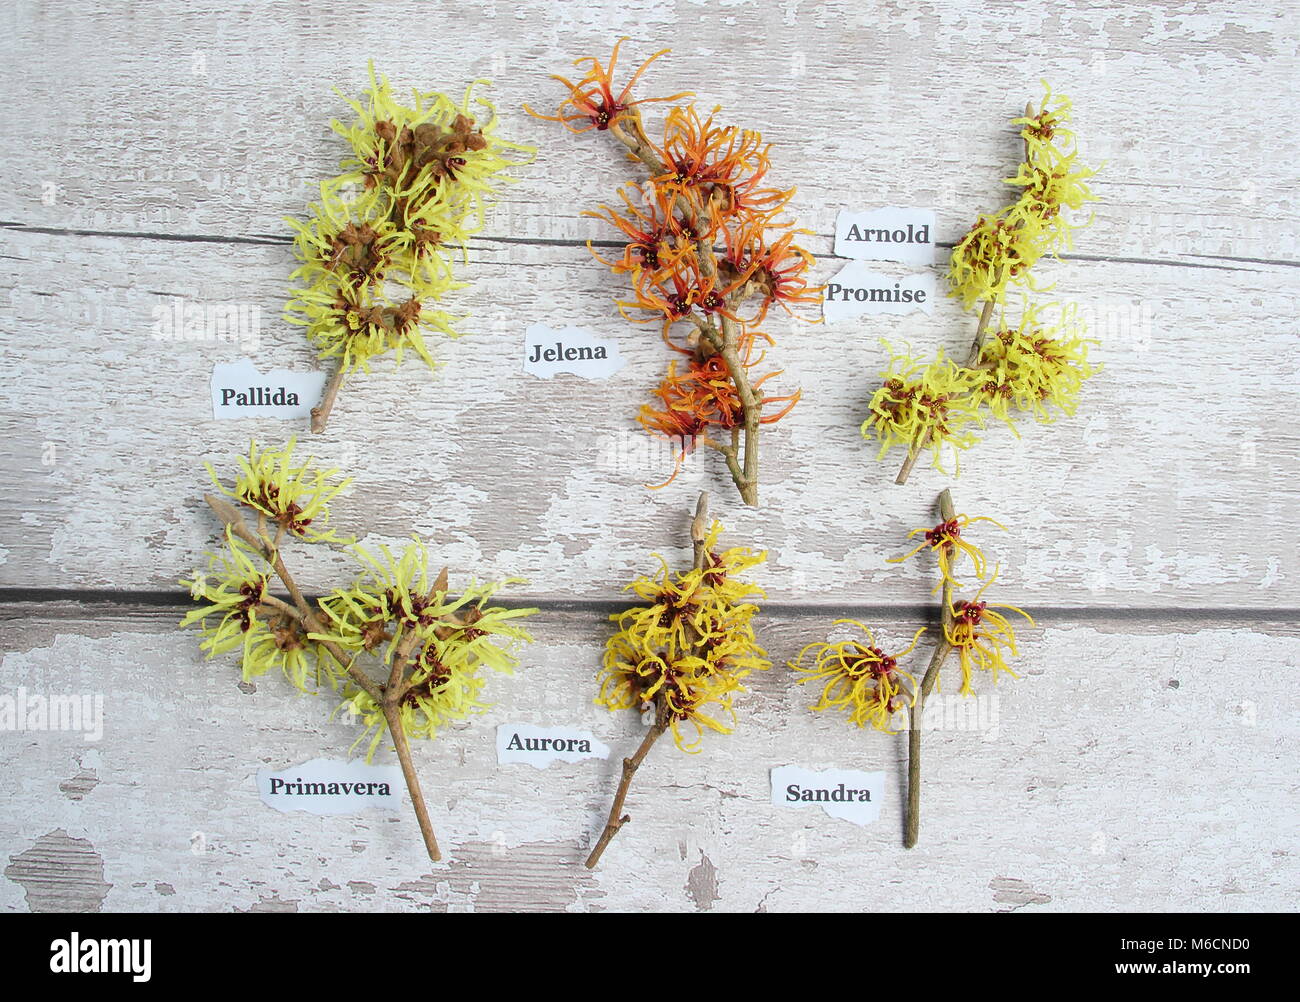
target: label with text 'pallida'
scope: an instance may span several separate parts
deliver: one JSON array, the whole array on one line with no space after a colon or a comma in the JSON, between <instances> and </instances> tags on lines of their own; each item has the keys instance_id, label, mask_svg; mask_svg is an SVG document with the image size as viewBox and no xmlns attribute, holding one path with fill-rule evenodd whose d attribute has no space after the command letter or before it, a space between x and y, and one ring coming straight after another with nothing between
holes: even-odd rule
<instances>
[{"instance_id":1,"label":"label with text 'pallida'","mask_svg":"<svg viewBox=\"0 0 1300 1002\"><path fill-rule=\"evenodd\" d=\"M868 315L891 314L900 315L918 311L928 314L932 312L936 286L935 276L931 272L892 277L869 270L862 261L851 261L826 283L823 302L823 316L828 322Z\"/></svg>"},{"instance_id":2,"label":"label with text 'pallida'","mask_svg":"<svg viewBox=\"0 0 1300 1002\"><path fill-rule=\"evenodd\" d=\"M539 323L526 328L523 367L525 371L537 377L548 379L559 373L571 373L587 379L605 379L622 369L626 362L613 341L601 339L589 330L573 326L555 328Z\"/></svg>"},{"instance_id":3,"label":"label with text 'pallida'","mask_svg":"<svg viewBox=\"0 0 1300 1002\"><path fill-rule=\"evenodd\" d=\"M935 259L934 235L937 223L934 210L890 206L866 212L841 210L837 216L834 251L837 256L861 260L883 260L931 266Z\"/></svg>"},{"instance_id":4,"label":"label with text 'pallida'","mask_svg":"<svg viewBox=\"0 0 1300 1002\"><path fill-rule=\"evenodd\" d=\"M321 815L352 814L368 808L401 809L401 793L405 788L399 765L369 765L361 761L345 761L319 758L282 770L259 769L257 773L258 790L264 803L280 811L298 810Z\"/></svg>"},{"instance_id":5,"label":"label with text 'pallida'","mask_svg":"<svg viewBox=\"0 0 1300 1002\"><path fill-rule=\"evenodd\" d=\"M819 771L785 764L771 769L771 798L774 806L790 808L820 807L827 815L862 825L874 822L879 816L885 777L884 772L866 772L855 770L831 769Z\"/></svg>"},{"instance_id":6,"label":"label with text 'pallida'","mask_svg":"<svg viewBox=\"0 0 1300 1002\"><path fill-rule=\"evenodd\" d=\"M502 724L497 727L496 743L499 764L526 763L540 769L545 768L556 761L575 762L587 759L607 759L610 753L610 747L595 739L591 732L565 727L542 727L526 724Z\"/></svg>"},{"instance_id":7,"label":"label with text 'pallida'","mask_svg":"<svg viewBox=\"0 0 1300 1002\"><path fill-rule=\"evenodd\" d=\"M274 369L264 376L249 359L242 359L232 363L217 363L212 371L211 388L214 419L231 419L254 417L295 419L308 417L322 396L326 378L325 371L292 372L282 369Z\"/></svg>"}]
</instances>

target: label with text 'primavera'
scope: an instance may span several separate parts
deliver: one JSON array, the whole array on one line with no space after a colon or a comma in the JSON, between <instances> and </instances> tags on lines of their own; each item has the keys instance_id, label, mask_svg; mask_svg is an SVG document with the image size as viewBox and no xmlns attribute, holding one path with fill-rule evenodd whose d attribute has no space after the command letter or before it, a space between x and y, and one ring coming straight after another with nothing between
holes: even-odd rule
<instances>
[{"instance_id":1,"label":"label with text 'primavera'","mask_svg":"<svg viewBox=\"0 0 1300 1002\"><path fill-rule=\"evenodd\" d=\"M830 769L819 771L785 764L771 769L771 799L774 806L790 808L819 807L829 816L864 825L878 820L883 793L885 772L865 772L857 770Z\"/></svg>"},{"instance_id":2,"label":"label with text 'primavera'","mask_svg":"<svg viewBox=\"0 0 1300 1002\"><path fill-rule=\"evenodd\" d=\"M837 256L861 260L883 260L931 266L935 258L934 236L937 218L933 210L890 206L875 210L860 212L845 209L839 212L836 223L834 251Z\"/></svg>"},{"instance_id":3,"label":"label with text 'primavera'","mask_svg":"<svg viewBox=\"0 0 1300 1002\"><path fill-rule=\"evenodd\" d=\"M610 752L610 747L595 739L591 732L565 727L543 727L526 724L502 724L497 727L496 743L499 764L526 763L542 770L557 760L571 763L587 759L607 759Z\"/></svg>"},{"instance_id":4,"label":"label with text 'primavera'","mask_svg":"<svg viewBox=\"0 0 1300 1002\"><path fill-rule=\"evenodd\" d=\"M287 419L305 418L320 401L327 376L324 371L295 372L275 368L264 376L249 359L242 359L232 363L217 363L214 367L211 382L213 414L216 419L233 419L249 417L265 417Z\"/></svg>"},{"instance_id":5,"label":"label with text 'primavera'","mask_svg":"<svg viewBox=\"0 0 1300 1002\"><path fill-rule=\"evenodd\" d=\"M523 367L525 371L540 378L548 379L559 373L571 373L587 379L605 379L621 369L626 363L614 342L602 339L586 329L572 326L557 329L538 323L526 328Z\"/></svg>"},{"instance_id":6,"label":"label with text 'primavera'","mask_svg":"<svg viewBox=\"0 0 1300 1002\"><path fill-rule=\"evenodd\" d=\"M282 770L259 769L257 773L258 790L264 803L280 811L298 810L321 815L352 814L368 808L400 809L404 783L399 765L369 765L361 761L345 761L319 758Z\"/></svg>"},{"instance_id":7,"label":"label with text 'primavera'","mask_svg":"<svg viewBox=\"0 0 1300 1002\"><path fill-rule=\"evenodd\" d=\"M934 273L920 273L897 277L892 277L869 270L862 261L851 261L828 281L824 294L823 315L827 321L855 318L866 315L894 314L899 315L919 311L929 314L932 310L936 286Z\"/></svg>"}]
</instances>

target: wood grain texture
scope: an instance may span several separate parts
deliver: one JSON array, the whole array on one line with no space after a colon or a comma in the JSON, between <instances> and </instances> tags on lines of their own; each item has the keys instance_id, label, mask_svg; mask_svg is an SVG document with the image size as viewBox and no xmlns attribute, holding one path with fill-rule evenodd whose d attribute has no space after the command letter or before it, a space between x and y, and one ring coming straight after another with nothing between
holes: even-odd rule
<instances>
[{"instance_id":1,"label":"wood grain texture","mask_svg":"<svg viewBox=\"0 0 1300 1002\"><path fill-rule=\"evenodd\" d=\"M752 677L733 735L710 737L699 756L657 745L633 786L627 824L594 873L581 866L616 784L617 760L640 740L635 713L612 715L590 702L607 626L600 614L547 612L530 621L536 636L517 675L492 680L488 713L416 748L417 762L447 859L431 867L409 810L324 818L270 810L257 798L255 770L345 754L357 730L329 717L328 697L296 696L280 678L266 677L248 692L229 658L205 663L173 625L181 611L115 607L93 616L26 608L3 624L5 686L40 692L103 693L105 728L99 743L73 733L8 734L0 744L0 768L18 779L16 807L0 819L1 909L21 909L49 898L32 859L50 842L79 849L70 894L100 893L103 909L661 910L1126 909L1260 910L1290 908L1297 880L1296 679L1300 639L1293 625L1265 628L1222 620L1199 627L1157 620L1106 628L1062 619L1024 632L1023 677L979 684L980 701L945 696L946 728L927 733L922 843L910 852L901 848L905 742L809 710L810 696L782 663L831 627L821 614L763 616L759 633L778 666ZM818 813L770 806L768 769L785 764L886 771L886 799L880 820L863 828ZM560 723L590 729L613 749L610 762L497 767L493 739L497 723ZM1251 689L1227 688L1216 670L1226 656L1251 667ZM916 622L875 621L888 644L910 636ZM60 788L89 771L97 782L83 797Z\"/></svg>"},{"instance_id":2,"label":"wood grain texture","mask_svg":"<svg viewBox=\"0 0 1300 1002\"><path fill-rule=\"evenodd\" d=\"M701 3L618 3L392 3L166 2L93 7L18 1L0 10L4 204L0 217L0 590L0 689L104 694L106 736L0 733L0 766L12 780L0 831L0 909L326 910L1277 909L1294 907L1300 837L1295 818L1297 481L1295 306L1300 277L1296 11L1266 4L1074 2L1069 4ZM1066 261L1041 266L1056 295L1082 302L1106 369L1086 386L1078 416L1013 435L993 427L955 479L921 467L904 489L857 433L890 341L957 348L972 324L947 300L931 315L827 325L773 322L782 385L804 387L804 401L764 439L761 511L743 510L717 456L700 453L670 488L646 491L673 463L633 420L668 360L655 334L617 319L610 304L623 290L583 246L611 234L584 213L634 176L609 144L528 118L521 106L553 107L562 91L548 76L627 34L629 57L674 46L648 79L661 94L693 88L701 105L765 133L824 280L840 268L830 243L837 211L893 204L934 207L947 245L981 212L1001 204L1018 149L1008 118L1048 80L1073 98L1084 159L1101 163L1098 216ZM201 501L205 459L224 470L252 436L275 443L291 436L356 479L334 506L337 527L374 544L421 534L458 575L527 577L510 597L544 605L522 672L495 685L488 715L416 750L448 861L431 869L409 817L278 815L256 799L255 769L345 752L353 734L316 698L295 699L277 679L240 689L234 664L204 661L156 597L201 563L217 532ZM961 511L995 514L1011 531L980 537L1001 566L1000 597L1047 613L1027 636L1024 678L997 687L996 726L933 734L921 847L901 850L902 742L816 715L783 667L756 678L738 729L694 758L657 747L633 790L629 824L594 875L580 866L638 728L589 704L610 604L656 550L679 561L695 494L708 488L733 540L769 550L760 578L774 604L764 639L779 665L844 612L861 612L897 640L930 603L929 567L887 564L949 485ZM286 228L342 154L327 123L363 85L368 58L398 85L458 91L471 77L491 77L504 133L541 147L470 250L463 340L439 343L440 371L387 362L347 385L324 437L285 421L212 421L207 389L214 363L250 357L262 370L315 366L302 335L279 318L292 266ZM768 805L767 768L782 763L885 769L891 785L881 820L868 828ZM605 383L521 373L524 327L579 324L617 343L628 365ZM500 721L589 726L615 749L610 763L497 768L491 734ZM176 303L253 309L260 323L243 342L158 340L155 317ZM292 554L309 589L333 587L345 563L322 547Z\"/></svg>"},{"instance_id":3,"label":"wood grain texture","mask_svg":"<svg viewBox=\"0 0 1300 1002\"><path fill-rule=\"evenodd\" d=\"M1016 599L1053 605L1272 606L1294 581L1296 426L1278 417L1300 404L1293 365L1276 363L1293 352L1293 334L1275 322L1294 302L1295 271L1264 265L1227 272L1211 287L1189 268L1078 261L1051 268L1061 290L1106 290L1098 309L1150 309L1149 330L1120 331L1098 349L1106 370L1087 385L1079 415L1014 435L995 426L967 458L958 481L924 468L902 489L892 483L899 458L879 462L857 431L887 356L877 339L960 345L970 326L945 302L931 319L792 326L778 350L787 382L808 392L790 417L764 435L762 511L743 511L718 456L703 450L669 489L645 490L672 470L671 450L645 435L633 418L667 361L656 333L617 320L607 302L617 291L583 249L485 243L473 251L474 290L462 296L472 336L438 346L444 369L380 361L374 374L349 380L324 437L275 420L212 421L208 387L214 362L240 358L241 348L222 341L174 343L153 338L153 310L173 301L246 302L266 309L253 360L262 368L312 366L311 354L297 330L274 317L289 264L287 248L192 244L183 255L152 241L100 237L76 239L77 256L66 258L69 238L11 232L15 261L11 301L24 331L22 379L10 379L0 417L11 476L4 486L3 584L127 589L168 587L215 535L215 522L201 505L205 459L228 471L250 435L269 442L297 433L317 456L357 478L334 509L347 532L390 541L418 531L456 568L529 578L532 594L609 598L650 550L681 540L694 495L708 488L737 537L771 549L770 594L783 601L919 602L926 596L928 570L889 566L909 530L933 520L934 496L950 481L961 511L994 512L1013 531L985 540L1004 566L1004 586ZM524 325L539 317L555 326L578 322L617 342L629 364L605 383L564 375L546 381L521 373ZM314 587L331 582L323 569L306 577ZM43 466L47 443L54 443L56 461Z\"/></svg>"}]
</instances>

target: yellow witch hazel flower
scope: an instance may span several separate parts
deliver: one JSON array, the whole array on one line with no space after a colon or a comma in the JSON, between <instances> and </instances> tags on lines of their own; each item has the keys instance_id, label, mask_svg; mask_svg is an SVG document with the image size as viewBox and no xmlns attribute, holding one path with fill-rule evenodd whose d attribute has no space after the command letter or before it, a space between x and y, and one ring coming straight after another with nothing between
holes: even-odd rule
<instances>
[{"instance_id":1,"label":"yellow witch hazel flower","mask_svg":"<svg viewBox=\"0 0 1300 1002\"><path fill-rule=\"evenodd\" d=\"M481 585L471 582L457 597L449 594L445 572L430 584L427 550L416 538L396 560L385 545L375 555L356 545L351 551L366 571L350 588L338 590L319 603L327 621L325 633L311 635L311 639L330 643L359 659L366 655L391 672L396 664L410 683L398 710L404 732L411 737L432 738L445 724L477 714L489 705L479 698L485 683L483 668L509 674L518 662L508 648L493 641L530 641L532 636L511 621L537 611L488 606L489 599L509 581ZM367 728L357 743L369 736L368 759L373 755L384 733L384 710L370 692L348 681L340 709L359 716Z\"/></svg>"},{"instance_id":2,"label":"yellow witch hazel flower","mask_svg":"<svg viewBox=\"0 0 1300 1002\"><path fill-rule=\"evenodd\" d=\"M932 592L936 593L946 585L953 588L963 587L953 574L954 565L961 555L969 557L977 577L981 579L985 576L986 559L982 550L962 536L963 531L975 522L989 522L1006 532L1006 527L990 517L960 514L944 520L929 528L923 527L912 530L908 535L909 539L923 534L924 541L904 556L887 559L891 563L901 563L923 551L933 552L941 575Z\"/></svg>"},{"instance_id":3,"label":"yellow witch hazel flower","mask_svg":"<svg viewBox=\"0 0 1300 1002\"><path fill-rule=\"evenodd\" d=\"M333 530L324 530L329 518L328 502L349 484L350 480L334 481L337 469L317 470L309 462L294 466L292 454L297 440L291 439L282 449L260 449L255 441L250 443L249 456L239 458L240 471L233 490L224 486L209 463L206 467L213 481L222 493L248 506L277 525L276 542L286 533L310 542L338 542Z\"/></svg>"},{"instance_id":4,"label":"yellow witch hazel flower","mask_svg":"<svg viewBox=\"0 0 1300 1002\"><path fill-rule=\"evenodd\" d=\"M975 398L994 415L1014 427L1010 417L1011 409L1032 412L1040 422L1049 423L1054 419L1050 404L1069 416L1075 413L1082 383L1102 368L1088 362L1088 347L1097 343L1079 336L1076 309L1072 304L1062 308L1056 322L1048 324L1042 321L1040 308L1026 302L1018 327L1010 328L1004 324L991 334L981 348L982 381L975 391Z\"/></svg>"},{"instance_id":5,"label":"yellow witch hazel flower","mask_svg":"<svg viewBox=\"0 0 1300 1002\"><path fill-rule=\"evenodd\" d=\"M961 696L972 695L971 679L974 669L989 671L995 679L1000 670L1017 677L1007 664L1006 655L1017 655L1016 636L1012 623L997 610L1006 610L1022 616L1032 626L1034 621L1027 613L1017 607L1008 605L993 605L981 600L984 591L996 580L997 569L981 587L973 599L953 602L949 606L951 622L945 626L945 638L958 655L962 676Z\"/></svg>"},{"instance_id":6,"label":"yellow witch hazel flower","mask_svg":"<svg viewBox=\"0 0 1300 1002\"><path fill-rule=\"evenodd\" d=\"M380 188L419 207L428 203L434 191L442 190L445 216L467 235L483 225L485 205L492 199L497 183L513 168L532 161L536 148L500 139L496 134L497 112L490 101L474 96L474 89L487 81L471 81L459 102L439 93L413 91L411 106L397 101L386 78L376 78L372 64L370 71L371 84L364 103L345 98L358 116L351 126L335 121L332 128L350 144L354 156L341 164L348 177L363 181L367 189ZM506 155L510 151L521 155L517 158ZM444 188L442 182L449 180L454 183Z\"/></svg>"},{"instance_id":7,"label":"yellow witch hazel flower","mask_svg":"<svg viewBox=\"0 0 1300 1002\"><path fill-rule=\"evenodd\" d=\"M894 358L861 429L864 438L876 437L882 443L878 459L897 444L908 452L896 481L904 484L920 454L929 450L939 470L945 441L958 451L973 445L977 437L962 425L973 420L983 428L983 409L1013 428L1013 411L1030 411L1041 421L1051 421L1048 404L1073 414L1081 382L1099 370L1087 362L1087 340L1067 330L1074 322L1074 307L1063 307L1059 324L1049 327L1041 323L1038 309L1026 300L1018 327L1003 326L990 338L989 326L995 307L1005 308L1007 290L1014 285L1036 290L1030 271L1044 255L1056 256L1071 245L1073 231L1088 224L1075 222L1072 216L1095 198L1086 182L1097 172L1079 162L1073 135L1066 126L1071 105L1067 98L1053 94L1044 81L1045 94L1038 111L1014 119L1024 142L1025 156L1015 176L1004 180L1021 191L1015 202L994 213L982 215L954 247L948 273L949 293L969 309L979 306L980 314L973 344L963 362L945 361L941 352L929 366L911 357ZM892 371L901 362L903 372Z\"/></svg>"},{"instance_id":8,"label":"yellow witch hazel flower","mask_svg":"<svg viewBox=\"0 0 1300 1002\"><path fill-rule=\"evenodd\" d=\"M203 636L199 646L209 658L240 649L243 681L251 681L271 671L280 671L291 684L306 692L320 677L319 652L314 650L300 624L267 589L272 571L263 555L227 529L225 551L209 555L210 569L180 583L188 587L192 598L202 604L182 618L181 628L198 624Z\"/></svg>"},{"instance_id":9,"label":"yellow witch hazel flower","mask_svg":"<svg viewBox=\"0 0 1300 1002\"><path fill-rule=\"evenodd\" d=\"M313 430L322 431L342 378L356 367L368 372L370 360L393 349L399 365L405 348L412 350L432 368L436 365L423 334L434 330L456 338L455 320L433 305L466 283L453 280L454 259L466 260L466 241L483 226L486 207L501 184L515 180L509 172L531 160L535 149L496 136L497 114L489 101L472 96L476 81L458 102L441 94L412 91L409 104L398 100L386 79L377 77L371 65L369 88L361 101L346 99L357 116L351 124L333 121L333 129L348 142L352 154L341 163L342 174L320 184L321 201L310 204L307 222L291 221L300 265L291 277L297 284L287 307L286 319L307 329L308 339L339 367L320 406L313 413Z\"/></svg>"},{"instance_id":10,"label":"yellow witch hazel flower","mask_svg":"<svg viewBox=\"0 0 1300 1002\"><path fill-rule=\"evenodd\" d=\"M320 599L306 596L287 566L293 540L334 541L333 533L322 530L329 518L328 502L350 481L334 482L335 471L294 464L292 440L284 449L261 449L254 441L232 488L227 486L208 468L222 495L240 502L235 505L211 493L204 500L225 527L226 550L210 557L208 569L183 582L198 605L180 624L202 630L201 649L210 657L239 649L245 681L278 670L299 690L308 691L324 683L343 700L339 707L366 724L356 744L369 740L368 759L373 756L385 732L391 736L431 861L441 858L410 750L409 737L432 738L442 726L483 709L484 669L509 673L516 665L513 643L532 639L513 622L538 610L495 607L489 601L505 583L470 583L457 595L449 591L447 569L431 580L426 549L417 538L397 557L382 545L376 554L353 544L344 550L361 568L353 583ZM284 595L270 592L271 577L277 578Z\"/></svg>"},{"instance_id":11,"label":"yellow witch hazel flower","mask_svg":"<svg viewBox=\"0 0 1300 1002\"><path fill-rule=\"evenodd\" d=\"M1018 654L1016 634L1009 619L1000 610L1017 613L1033 625L1033 620L1018 607L990 605L982 596L998 575L996 567L971 600L955 600L954 591L961 586L954 574L962 557L969 557L978 576L985 577L987 562L983 551L962 536L976 522L989 522L1005 530L1005 526L986 516L957 515L950 490L944 489L938 497L940 520L934 527L914 529L908 539L923 535L923 541L905 555L888 560L899 564L920 553L934 553L940 576L934 591L942 591L940 610L943 637L935 644L923 674L904 671L898 662L915 650L926 627L917 630L907 648L896 654L886 654L869 628L852 618L835 622L857 627L866 637L809 643L788 666L800 675L798 681L821 687L814 711L844 710L852 723L894 735L897 715L907 712L908 781L907 816L904 846L914 848L919 836L922 731L926 728L926 701L937 687L944 664L956 653L962 675L961 696L972 695L971 679L975 670L1010 673L1008 658Z\"/></svg>"},{"instance_id":12,"label":"yellow witch hazel flower","mask_svg":"<svg viewBox=\"0 0 1300 1002\"><path fill-rule=\"evenodd\" d=\"M977 440L967 426L972 422L982 424L977 403L970 395L979 377L977 373L957 364L939 349L932 361L925 363L909 354L892 354L890 365L882 374L884 382L872 397L869 416L860 429L864 437L875 436L880 443L879 457L896 445L910 447L922 440L932 453L936 465L940 469L944 447L948 445L955 457Z\"/></svg>"},{"instance_id":13,"label":"yellow witch hazel flower","mask_svg":"<svg viewBox=\"0 0 1300 1002\"><path fill-rule=\"evenodd\" d=\"M927 628L917 630L908 648L894 654L886 654L878 644L871 630L856 619L835 620L834 625L854 625L866 635L867 643L852 638L836 642L815 642L803 648L795 660L788 662L789 667L802 675L797 682L822 685L818 701L812 707L814 711L845 710L851 722L860 727L870 724L875 729L892 734L898 731L893 725L895 715L914 704L917 685L915 677L898 667L898 660L914 650ZM803 661L808 652L815 652L812 662L805 668Z\"/></svg>"},{"instance_id":14,"label":"yellow witch hazel flower","mask_svg":"<svg viewBox=\"0 0 1300 1002\"><path fill-rule=\"evenodd\" d=\"M181 627L200 623L203 637L199 647L211 658L241 647L246 653L253 640L254 628L261 625L260 615L264 614L269 573L264 560L253 548L227 530L225 551L209 555L209 572L180 582L188 588L193 599L202 604L184 617Z\"/></svg>"},{"instance_id":15,"label":"yellow witch hazel flower","mask_svg":"<svg viewBox=\"0 0 1300 1002\"><path fill-rule=\"evenodd\" d=\"M704 537L702 565L685 572L672 573L662 557L659 575L636 578L627 588L647 603L612 615L619 628L607 645L597 702L611 710L658 707L679 748L692 753L699 752L705 730L729 734L734 723L733 695L745 692L740 680L752 671L771 667L756 639L751 621L758 609L751 599L763 596L761 588L737 576L765 561L766 553L756 553L745 547L734 547L719 553L716 547L723 525L715 520Z\"/></svg>"},{"instance_id":16,"label":"yellow witch hazel flower","mask_svg":"<svg viewBox=\"0 0 1300 1002\"><path fill-rule=\"evenodd\" d=\"M967 310L984 300L1001 301L1009 283L1022 277L1042 256L1045 249L1040 226L1032 219L1008 218L1010 209L1001 213L981 216L954 247L948 275L953 294L960 298Z\"/></svg>"},{"instance_id":17,"label":"yellow witch hazel flower","mask_svg":"<svg viewBox=\"0 0 1300 1002\"><path fill-rule=\"evenodd\" d=\"M609 617L619 627L606 646L596 703L614 711L636 708L648 713L650 722L637 752L623 760L622 777L603 830L587 858L586 867L594 868L613 838L629 820L622 810L634 775L659 738L670 731L678 748L691 754L700 751L705 732L730 733L736 718L733 699L745 690L741 681L753 671L771 667L756 639L753 623L762 589L738 577L766 560L766 555L740 546L718 552L722 523L708 521L707 495L701 495L690 531L695 556L691 570L673 574L661 556L659 574L637 578L627 587L644 603Z\"/></svg>"}]
</instances>

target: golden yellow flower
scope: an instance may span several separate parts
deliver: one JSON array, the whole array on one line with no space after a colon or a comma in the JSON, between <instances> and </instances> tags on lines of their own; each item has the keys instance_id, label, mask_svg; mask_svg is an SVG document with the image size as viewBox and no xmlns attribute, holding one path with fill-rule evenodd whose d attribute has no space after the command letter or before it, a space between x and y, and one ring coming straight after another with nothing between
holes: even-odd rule
<instances>
[{"instance_id":1,"label":"golden yellow flower","mask_svg":"<svg viewBox=\"0 0 1300 1002\"><path fill-rule=\"evenodd\" d=\"M329 519L328 502L351 482L350 478L338 482L335 469L319 470L313 467L310 458L304 465L294 465L293 456L296 440L292 439L281 449L261 448L251 441L248 458L240 457L240 472L233 490L223 485L210 464L207 468L213 481L222 493L248 506L277 525L279 532L314 542L339 540L332 531L322 531Z\"/></svg>"},{"instance_id":2,"label":"golden yellow flower","mask_svg":"<svg viewBox=\"0 0 1300 1002\"><path fill-rule=\"evenodd\" d=\"M986 340L981 353L982 382L974 391L975 397L995 415L1011 425L1010 410L1031 411L1040 422L1049 423L1054 419L1050 404L1069 416L1075 412L1082 383L1102 368L1088 361L1089 346L1097 343L1080 336L1076 309L1072 304L1063 308L1055 322L1047 323L1040 317L1044 309L1026 303L1018 327L1010 328L1004 324Z\"/></svg>"},{"instance_id":3,"label":"golden yellow flower","mask_svg":"<svg viewBox=\"0 0 1300 1002\"><path fill-rule=\"evenodd\" d=\"M978 406L970 393L981 374L957 364L939 349L934 360L926 363L912 356L894 354L887 370L882 373L885 382L874 394L870 404L870 415L860 428L863 438L875 437L881 444L878 459L895 446L930 450L935 467L942 470L941 461L945 445L951 447L955 460L961 451L973 445L977 437L966 427L971 423L982 424Z\"/></svg>"},{"instance_id":4,"label":"golden yellow flower","mask_svg":"<svg viewBox=\"0 0 1300 1002\"><path fill-rule=\"evenodd\" d=\"M870 724L874 728L891 734L897 732L891 726L893 716L900 710L913 704L917 687L915 677L897 666L897 661L913 651L926 628L919 629L906 649L894 654L886 654L878 644L871 630L856 619L836 620L835 625L848 624L858 627L866 636L866 643L856 639L812 643L803 648L796 659L788 663L792 669L803 674L799 683L813 682L822 684L819 700L812 706L815 711L830 709L847 711L850 721L860 727ZM811 664L806 667L801 662L810 651L816 652Z\"/></svg>"},{"instance_id":5,"label":"golden yellow flower","mask_svg":"<svg viewBox=\"0 0 1300 1002\"><path fill-rule=\"evenodd\" d=\"M732 697L745 690L739 681L752 671L771 667L755 637L751 620L758 609L749 599L763 595L760 588L735 576L764 561L767 556L739 546L717 553L716 545L722 526L715 521L705 537L702 567L673 574L661 556L658 575L638 577L627 587L646 603L611 615L619 630L607 642L596 702L611 710L654 707L665 715L678 747L691 753L699 750L705 730L728 733L735 719Z\"/></svg>"}]
</instances>

